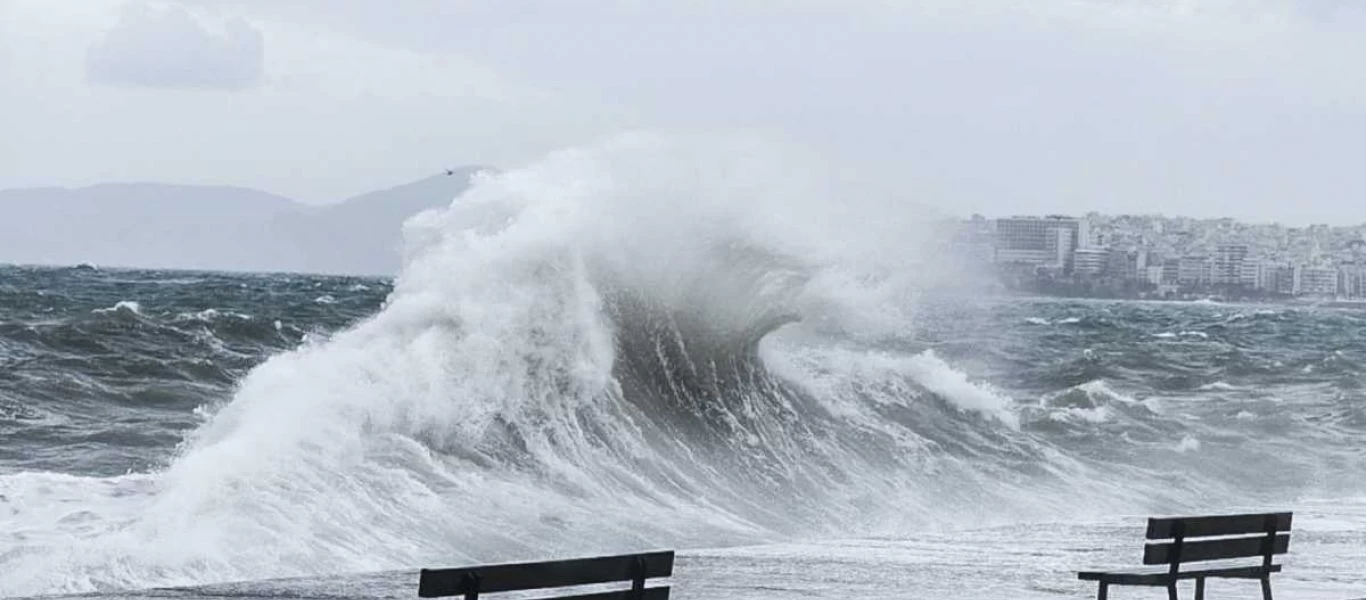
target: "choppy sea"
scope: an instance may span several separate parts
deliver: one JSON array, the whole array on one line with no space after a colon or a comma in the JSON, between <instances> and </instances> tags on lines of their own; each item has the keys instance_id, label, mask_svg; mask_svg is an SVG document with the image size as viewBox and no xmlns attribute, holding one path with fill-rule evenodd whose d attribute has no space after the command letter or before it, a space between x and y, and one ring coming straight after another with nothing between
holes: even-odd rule
<instances>
[{"instance_id":1,"label":"choppy sea","mask_svg":"<svg viewBox=\"0 0 1366 600\"><path fill-rule=\"evenodd\" d=\"M962 597L1079 597L1090 592L1070 571L1136 561L1143 516L1271 508L1297 511L1297 531L1280 588L1290 597L1348 598L1366 591L1366 313L1306 308L1017 299L926 300L910 336L851 342L775 331L747 353L720 348L725 367L698 381L681 348L612 359L603 389L573 390L574 364L553 364L550 347L519 339L518 354L483 365L461 365L455 323L401 322L391 340L367 330L366 319L384 310L393 282L362 278L11 267L0 269L0 588L7 595L100 591L327 574L401 571L385 576L357 576L349 589L358 595L411 597L414 567L678 546L678 597ZM1255 584L1210 584L1211 598L1255 594ZM341 578L270 585L334 590ZM495 336L475 343L496 354L508 341ZM512 389L537 393L523 404L499 393ZM668 343L656 330L644 346Z\"/></svg>"},{"instance_id":2,"label":"choppy sea","mask_svg":"<svg viewBox=\"0 0 1366 600\"><path fill-rule=\"evenodd\" d=\"M748 213L715 185L677 188L696 179L735 183L736 170L709 180L705 169L639 140L553 156L541 164L479 181L447 211L427 213L407 223L404 270L396 279L0 266L0 597L87 593L141 598L123 590L188 586L199 591L157 594L311 598L414 597L416 568L676 547L678 598L1058 598L1092 596L1075 570L1136 563L1147 515L1295 510L1291 552L1275 585L1281 598L1366 597L1366 312L1308 307L1001 298L928 289L885 243L905 236L891 217L839 228L843 207L780 196L771 208ZM1256 583L1211 582L1209 598L1255 597ZM1111 597L1157 598L1154 590L1126 588ZM820 237L811 229L833 225L848 236Z\"/></svg>"}]
</instances>

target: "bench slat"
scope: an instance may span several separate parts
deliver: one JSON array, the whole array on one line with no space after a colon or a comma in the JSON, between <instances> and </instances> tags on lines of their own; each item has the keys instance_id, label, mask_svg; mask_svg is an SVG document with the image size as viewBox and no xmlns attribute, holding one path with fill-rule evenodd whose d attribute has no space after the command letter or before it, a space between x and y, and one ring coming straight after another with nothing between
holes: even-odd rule
<instances>
[{"instance_id":1,"label":"bench slat","mask_svg":"<svg viewBox=\"0 0 1366 600\"><path fill-rule=\"evenodd\" d=\"M531 563L518 563L446 569L423 569L420 574L418 597L429 598L462 595L466 593L467 575L473 574L479 578L479 593L489 593L540 589L626 581L632 581L637 556L645 561L644 575L646 579L671 576L674 559L673 550L649 553Z\"/></svg>"},{"instance_id":2,"label":"bench slat","mask_svg":"<svg viewBox=\"0 0 1366 600\"><path fill-rule=\"evenodd\" d=\"M1182 545L1179 559L1181 563L1258 556L1262 555L1265 536L1187 541ZM1166 564L1170 562L1172 552L1175 546L1174 542L1146 544L1144 554L1144 564ZM1276 535L1272 550L1272 554L1285 554L1288 550L1289 534L1283 533Z\"/></svg>"},{"instance_id":3,"label":"bench slat","mask_svg":"<svg viewBox=\"0 0 1366 600\"><path fill-rule=\"evenodd\" d=\"M1123 585L1165 586L1174 580L1193 579L1204 577L1209 578L1228 578L1259 579L1265 574L1281 572L1282 566L1274 563L1269 569L1259 566L1231 567L1219 567L1207 569L1195 569L1179 572L1173 577L1169 571L1164 568L1129 569L1113 571L1088 571L1078 572L1078 579Z\"/></svg>"},{"instance_id":4,"label":"bench slat","mask_svg":"<svg viewBox=\"0 0 1366 600\"><path fill-rule=\"evenodd\" d=\"M1174 539L1174 525L1178 522L1184 523L1184 534L1186 538L1211 536L1265 533L1266 529L1265 519L1269 514L1274 518L1276 531L1291 531L1292 513L1277 513L1203 516L1199 517L1149 518L1146 539Z\"/></svg>"},{"instance_id":5,"label":"bench slat","mask_svg":"<svg viewBox=\"0 0 1366 600\"><path fill-rule=\"evenodd\" d=\"M631 590L618 590L616 591L604 592L554 598L553 600L632 600L631 594ZM666 586L664 587L646 588L643 592L641 600L668 600L670 593L670 588Z\"/></svg>"}]
</instances>

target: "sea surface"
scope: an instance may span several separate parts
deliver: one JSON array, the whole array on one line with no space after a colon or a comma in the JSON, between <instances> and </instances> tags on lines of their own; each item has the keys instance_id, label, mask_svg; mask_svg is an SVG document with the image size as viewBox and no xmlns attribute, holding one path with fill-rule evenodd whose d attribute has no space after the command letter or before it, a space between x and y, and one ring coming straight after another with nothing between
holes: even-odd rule
<instances>
[{"instance_id":1,"label":"sea surface","mask_svg":"<svg viewBox=\"0 0 1366 600\"><path fill-rule=\"evenodd\" d=\"M0 597L89 593L141 598L129 590L189 586L156 597L413 598L416 568L676 548L676 598L1060 598L1093 596L1075 570L1135 564L1147 515L1295 510L1295 529L1285 572L1274 580L1280 598L1366 598L1366 313L1346 309L1194 303L1100 302L988 296L961 285L959 267L917 243L935 228L899 199L874 207L852 193L835 202L800 169L768 166L747 148L700 148L630 135L598 146L556 153L533 165L479 178L449 209L424 213L405 223L402 271L394 279L0 266ZM1255 583L1211 582L1210 599L1256 596ZM1115 598L1157 598L1154 589L1114 589Z\"/></svg>"},{"instance_id":2,"label":"sea surface","mask_svg":"<svg viewBox=\"0 0 1366 600\"><path fill-rule=\"evenodd\" d=\"M608 398L623 406L578 404L563 412L520 405L461 386L460 377L504 378L494 385L537 390L544 404L574 392L566 372L539 391L544 348L528 346L515 372L489 373L442 359L460 346L422 330L403 340L430 355L380 343L373 357L350 348L324 366L296 364L360 335L394 290L390 280L287 275L0 267L0 589L7 595L99 591L337 573L401 572L357 577L350 593L410 598L414 567L664 547L679 547L678 597L1080 597L1091 592L1070 571L1136 560L1144 515L1269 508L1298 511L1290 565L1276 585L1290 597L1346 598L1366 594L1366 372L1366 314L1342 310L1203 304L940 298L922 300L912 333L854 343L776 330L746 354L718 359L726 367L700 381L665 364L671 350L613 361L644 361ZM1211 598L1255 594L1252 583L1210 584ZM332 577L271 585L326 591L340 584Z\"/></svg>"}]
</instances>

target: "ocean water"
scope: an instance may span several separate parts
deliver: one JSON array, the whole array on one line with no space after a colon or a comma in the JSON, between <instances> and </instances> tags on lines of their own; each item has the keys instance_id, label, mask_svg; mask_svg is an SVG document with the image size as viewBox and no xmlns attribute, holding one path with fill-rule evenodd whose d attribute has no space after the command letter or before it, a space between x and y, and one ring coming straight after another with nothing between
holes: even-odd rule
<instances>
[{"instance_id":1,"label":"ocean water","mask_svg":"<svg viewBox=\"0 0 1366 600\"><path fill-rule=\"evenodd\" d=\"M404 270L396 279L0 266L0 597L98 592L199 585L199 593L305 597L413 597L415 568L677 547L676 594L682 598L1060 598L1094 594L1072 574L1078 569L1131 564L1140 556L1142 518L1162 514L1272 509L1296 511L1296 533L1277 590L1288 598L1366 597L1366 313L1299 307L995 298L944 289L942 265L915 245L928 222L898 204L858 206L830 202L751 147L695 148L646 136L558 153L537 164L480 179L447 210L423 214L407 224ZM1213 582L1210 598L1254 595L1252 584ZM1116 597L1158 597L1150 589L1122 588Z\"/></svg>"}]
</instances>

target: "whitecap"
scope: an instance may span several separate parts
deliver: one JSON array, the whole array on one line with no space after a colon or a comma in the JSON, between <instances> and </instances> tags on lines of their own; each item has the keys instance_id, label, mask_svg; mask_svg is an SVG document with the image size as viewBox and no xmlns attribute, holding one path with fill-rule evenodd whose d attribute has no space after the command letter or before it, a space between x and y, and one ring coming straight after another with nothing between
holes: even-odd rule
<instances>
[{"instance_id":1,"label":"whitecap","mask_svg":"<svg viewBox=\"0 0 1366 600\"><path fill-rule=\"evenodd\" d=\"M1238 387L1223 381L1216 381L1211 383L1203 385L1198 388L1199 390L1214 391L1231 391L1240 389Z\"/></svg>"},{"instance_id":2,"label":"whitecap","mask_svg":"<svg viewBox=\"0 0 1366 600\"><path fill-rule=\"evenodd\" d=\"M1151 335L1152 337L1160 339L1195 338L1206 339L1210 338L1207 333L1199 331L1181 331L1177 332L1163 332Z\"/></svg>"},{"instance_id":3,"label":"whitecap","mask_svg":"<svg viewBox=\"0 0 1366 600\"><path fill-rule=\"evenodd\" d=\"M254 318L253 315L231 311L223 311L213 308L208 308L197 312L184 312L176 314L176 320L181 321L198 321L208 323L224 318L244 320L250 320Z\"/></svg>"},{"instance_id":4,"label":"whitecap","mask_svg":"<svg viewBox=\"0 0 1366 600\"><path fill-rule=\"evenodd\" d=\"M905 364L908 372L917 382L932 392L941 396L960 409L974 411L1002 422L1013 427L1019 427L1018 416L1010 411L1011 399L988 385L971 381L965 373L954 368L930 350L912 357Z\"/></svg>"},{"instance_id":5,"label":"whitecap","mask_svg":"<svg viewBox=\"0 0 1366 600\"><path fill-rule=\"evenodd\" d=\"M1200 440L1188 435L1183 437L1176 447L1176 450L1183 453L1197 451L1201 448Z\"/></svg>"},{"instance_id":6,"label":"whitecap","mask_svg":"<svg viewBox=\"0 0 1366 600\"><path fill-rule=\"evenodd\" d=\"M137 301L121 300L111 307L96 309L91 312L97 314L122 313L140 315L142 314L141 306Z\"/></svg>"},{"instance_id":7,"label":"whitecap","mask_svg":"<svg viewBox=\"0 0 1366 600\"><path fill-rule=\"evenodd\" d=\"M1163 409L1159 399L1155 397L1149 397L1141 400L1135 397L1116 390L1103 380L1093 380L1080 385L1076 389L1082 390L1094 401L1096 406L1118 403L1133 406L1139 406L1155 414L1161 414Z\"/></svg>"},{"instance_id":8,"label":"whitecap","mask_svg":"<svg viewBox=\"0 0 1366 600\"><path fill-rule=\"evenodd\" d=\"M1110 408L1105 406L1097 406L1093 408L1087 408L1069 407L1049 413L1049 418L1056 421L1078 421L1095 424L1107 422L1112 419L1112 413Z\"/></svg>"}]
</instances>

